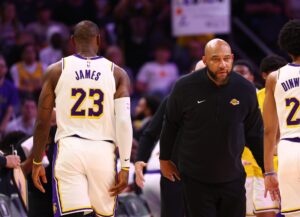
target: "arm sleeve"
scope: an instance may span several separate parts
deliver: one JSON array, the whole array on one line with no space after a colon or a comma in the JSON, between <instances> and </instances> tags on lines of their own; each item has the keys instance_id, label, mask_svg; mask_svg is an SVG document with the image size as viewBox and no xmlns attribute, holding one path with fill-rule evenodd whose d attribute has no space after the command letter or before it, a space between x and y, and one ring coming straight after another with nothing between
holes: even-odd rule
<instances>
[{"instance_id":1,"label":"arm sleeve","mask_svg":"<svg viewBox=\"0 0 300 217\"><path fill-rule=\"evenodd\" d=\"M116 143L118 147L119 151L120 159L122 168L129 168L132 143L133 132L132 127L130 112L130 98L128 97L121 97L123 98L118 98L114 100L115 111L116 127Z\"/></svg>"},{"instance_id":2,"label":"arm sleeve","mask_svg":"<svg viewBox=\"0 0 300 217\"><path fill-rule=\"evenodd\" d=\"M253 99L251 104L254 105L251 109L249 114L248 115L245 120L245 132L246 144L249 148L258 164L264 172L264 168L263 149L263 123L261 113L258 106L258 102L256 97L255 90L254 92L250 94L255 95L251 98Z\"/></svg>"},{"instance_id":3,"label":"arm sleeve","mask_svg":"<svg viewBox=\"0 0 300 217\"><path fill-rule=\"evenodd\" d=\"M182 90L178 87L178 83L176 83L168 99L163 126L160 138L160 159L163 160L170 160L172 155L175 144L175 143L177 136L181 123L183 114L182 105L183 103L180 98Z\"/></svg>"},{"instance_id":4,"label":"arm sleeve","mask_svg":"<svg viewBox=\"0 0 300 217\"><path fill-rule=\"evenodd\" d=\"M151 122L145 130L142 135L139 141L139 145L138 150L136 161L141 161L148 162L149 159L157 140L159 139L159 135L160 135L163 123L163 120L165 112L167 102L167 98L165 98L156 112L151 121Z\"/></svg>"}]
</instances>

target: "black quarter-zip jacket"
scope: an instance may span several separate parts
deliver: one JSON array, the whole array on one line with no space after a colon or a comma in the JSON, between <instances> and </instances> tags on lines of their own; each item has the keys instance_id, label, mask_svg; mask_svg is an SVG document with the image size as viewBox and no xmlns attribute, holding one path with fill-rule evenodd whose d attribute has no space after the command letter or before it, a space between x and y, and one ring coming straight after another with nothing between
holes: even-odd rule
<instances>
[{"instance_id":1,"label":"black quarter-zip jacket","mask_svg":"<svg viewBox=\"0 0 300 217\"><path fill-rule=\"evenodd\" d=\"M230 73L228 83L219 87L209 79L207 73L207 69L205 68L186 76L177 81L168 100L164 124L160 139L160 159L165 160L169 160L171 156L175 141L180 128L180 141L177 141L178 145L178 164L180 172L201 182L206 183L221 183L235 180L245 174L243 166L241 162L241 157L245 144L249 147L253 154L259 166L263 169L263 124L261 115L258 105L255 87L248 81L241 76L234 72Z\"/></svg>"}]
</instances>

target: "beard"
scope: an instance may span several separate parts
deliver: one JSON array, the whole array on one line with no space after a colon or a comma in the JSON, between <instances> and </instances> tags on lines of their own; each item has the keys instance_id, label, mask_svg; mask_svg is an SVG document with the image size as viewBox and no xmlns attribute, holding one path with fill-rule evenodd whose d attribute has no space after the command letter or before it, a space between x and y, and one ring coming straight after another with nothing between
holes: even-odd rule
<instances>
[{"instance_id":1,"label":"beard","mask_svg":"<svg viewBox=\"0 0 300 217\"><path fill-rule=\"evenodd\" d=\"M221 85L224 85L228 83L229 77L229 72L225 78L219 78L217 77L217 73L215 73L209 69L208 65L207 68L207 72L210 78L215 82Z\"/></svg>"}]
</instances>

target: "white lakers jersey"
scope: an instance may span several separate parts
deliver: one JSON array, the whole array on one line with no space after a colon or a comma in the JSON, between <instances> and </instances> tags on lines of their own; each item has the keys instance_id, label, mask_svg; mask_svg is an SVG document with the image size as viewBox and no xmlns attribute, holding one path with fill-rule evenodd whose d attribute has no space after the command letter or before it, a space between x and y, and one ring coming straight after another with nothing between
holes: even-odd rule
<instances>
[{"instance_id":1,"label":"white lakers jersey","mask_svg":"<svg viewBox=\"0 0 300 217\"><path fill-rule=\"evenodd\" d=\"M114 96L116 89L115 80L113 74L113 70L114 64L108 60L102 57L85 58L78 55L73 55L62 59L62 73L55 89L56 101L57 132L55 140L57 141L62 138L75 135L84 138L92 140L110 140L115 141L115 128L114 105Z\"/></svg>"},{"instance_id":2,"label":"white lakers jersey","mask_svg":"<svg viewBox=\"0 0 300 217\"><path fill-rule=\"evenodd\" d=\"M300 111L299 113L300 107L300 65L288 64L278 70L277 82L276 85L274 95L276 103L277 112L279 123L281 138L289 138L300 137Z\"/></svg>"}]
</instances>

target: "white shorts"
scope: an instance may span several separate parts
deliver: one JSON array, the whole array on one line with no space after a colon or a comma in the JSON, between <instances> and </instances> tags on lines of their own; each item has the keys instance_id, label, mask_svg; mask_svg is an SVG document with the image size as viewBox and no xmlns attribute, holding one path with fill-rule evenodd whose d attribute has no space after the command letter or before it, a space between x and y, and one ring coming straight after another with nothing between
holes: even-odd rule
<instances>
[{"instance_id":1,"label":"white shorts","mask_svg":"<svg viewBox=\"0 0 300 217\"><path fill-rule=\"evenodd\" d=\"M300 142L295 142L284 140L280 140L278 147L278 172L279 188L281 196L281 211L283 215L286 215L299 212L300 217Z\"/></svg>"},{"instance_id":2,"label":"white shorts","mask_svg":"<svg viewBox=\"0 0 300 217\"><path fill-rule=\"evenodd\" d=\"M60 140L59 143L54 152L53 165L53 202L54 216L57 217L73 213L80 212L88 213L94 211L101 216L114 216L116 201L116 197L111 197L108 192L111 187L115 185L116 175L115 145L105 141L95 141L74 137L68 137Z\"/></svg>"},{"instance_id":3,"label":"white shorts","mask_svg":"<svg viewBox=\"0 0 300 217\"><path fill-rule=\"evenodd\" d=\"M247 176L245 185L246 191L246 215L248 216L252 216L256 213L273 212L277 213L279 210L279 203L276 201L272 201L269 194L268 194L266 198L264 196L265 188L264 183L264 179L261 177L252 176L254 177L248 177Z\"/></svg>"}]
</instances>

